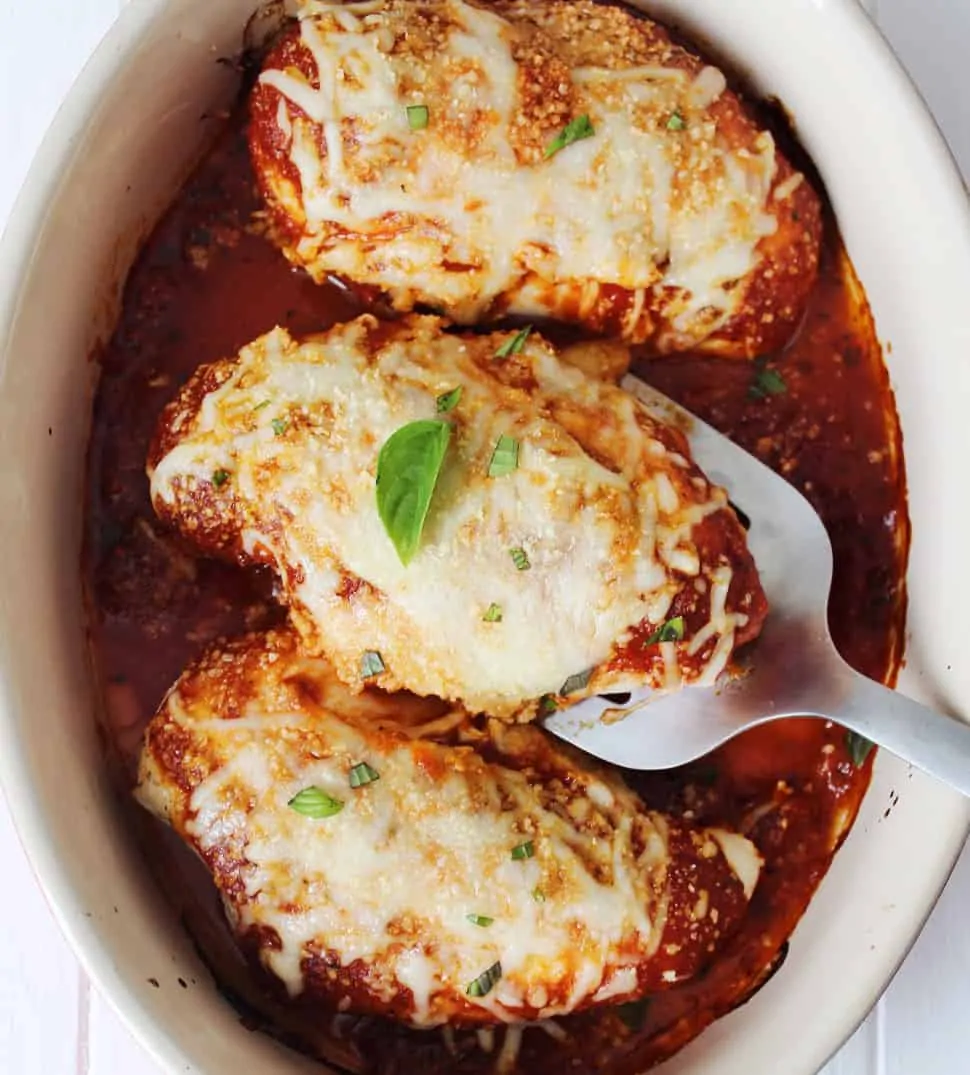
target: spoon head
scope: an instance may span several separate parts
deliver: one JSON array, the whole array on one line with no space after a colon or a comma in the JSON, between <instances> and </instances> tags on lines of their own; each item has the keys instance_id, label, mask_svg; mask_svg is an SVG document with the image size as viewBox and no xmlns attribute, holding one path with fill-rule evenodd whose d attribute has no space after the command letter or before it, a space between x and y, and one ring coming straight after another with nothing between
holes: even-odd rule
<instances>
[{"instance_id":1,"label":"spoon head","mask_svg":"<svg viewBox=\"0 0 970 1075\"><path fill-rule=\"evenodd\" d=\"M690 687L668 694L647 690L634 691L623 704L598 696L549 716L543 724L549 731L591 754L630 769L667 769L704 755L745 729L780 717L816 712L810 700L835 653L827 629L826 610L832 575L832 550L826 531L812 506L791 484L717 431L635 377L627 376L622 385L659 419L684 431L695 460L711 481L724 487L741 517L750 520L748 540L770 608L762 635L747 648L742 669L714 687Z\"/></svg>"}]
</instances>

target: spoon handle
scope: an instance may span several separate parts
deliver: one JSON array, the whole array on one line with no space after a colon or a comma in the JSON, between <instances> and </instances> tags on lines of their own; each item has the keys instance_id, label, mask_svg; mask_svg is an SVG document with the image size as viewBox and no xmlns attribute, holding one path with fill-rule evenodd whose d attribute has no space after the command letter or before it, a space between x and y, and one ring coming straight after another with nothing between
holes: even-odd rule
<instances>
[{"instance_id":1,"label":"spoon handle","mask_svg":"<svg viewBox=\"0 0 970 1075\"><path fill-rule=\"evenodd\" d=\"M828 714L834 720L945 782L970 797L970 725L937 712L859 674L852 674L852 683L839 705L833 706Z\"/></svg>"}]
</instances>

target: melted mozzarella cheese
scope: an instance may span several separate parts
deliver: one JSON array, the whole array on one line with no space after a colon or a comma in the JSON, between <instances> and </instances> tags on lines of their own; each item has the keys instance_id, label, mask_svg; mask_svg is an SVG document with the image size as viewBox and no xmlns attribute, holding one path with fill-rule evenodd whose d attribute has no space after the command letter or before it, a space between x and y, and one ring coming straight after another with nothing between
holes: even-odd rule
<instances>
[{"instance_id":1,"label":"melted mozzarella cheese","mask_svg":"<svg viewBox=\"0 0 970 1075\"><path fill-rule=\"evenodd\" d=\"M250 559L276 565L287 600L310 647L331 657L346 682L361 684L361 656L377 650L386 670L373 682L463 702L469 709L500 716L532 711L541 695L559 693L569 678L590 671L589 680L569 694L572 701L615 684L607 662L634 626L663 623L680 589L710 577L712 620L702 629L683 678L677 670L679 647L665 643L663 661L675 669L655 678L658 686L720 674L746 616L725 606L732 564L704 562L692 538L695 526L727 505L725 492L709 485L684 455L664 445L663 431L632 396L563 365L547 343L533 334L512 361L493 358L503 336L461 338L443 333L434 318L411 318L392 328L365 317L300 345L279 329L248 346L192 413L177 418L178 438L150 475L153 503L196 541L207 527ZM393 433L411 421L436 418L436 399L460 385L461 403L445 417L454 430L418 552L406 568L397 556L376 509L375 478L379 448ZM489 477L489 462L500 435L518 440L518 468L502 477ZM650 683L652 673L645 663L623 682ZM524 550L529 569L517 570L512 550ZM493 604L501 610L498 622L485 618ZM518 380L534 385L530 393L515 386Z\"/></svg>"},{"instance_id":2,"label":"melted mozzarella cheese","mask_svg":"<svg viewBox=\"0 0 970 1075\"><path fill-rule=\"evenodd\" d=\"M739 310L746 294L742 282L760 263L759 243L779 226L771 193L777 168L775 144L767 131L742 146L721 135L712 108L727 88L722 72L668 46L656 49L656 62L626 66L617 56L610 66L579 64L567 70L573 117L588 116L596 133L546 158L541 150L559 133L522 99L533 73L525 65L535 41L564 52L554 4L540 32L527 5L497 4L491 10L463 0L440 0L418 6L437 13L444 28L432 49L409 45L410 2L389 0L357 14L338 4L308 3L301 8L300 41L315 68L318 86L294 66L264 69L259 85L276 90L296 111L283 130L289 163L299 176L299 194L268 176L268 184L304 228L290 255L321 279L331 272L387 289L402 310L426 301L462 320L479 320L499 298L514 311L532 315L567 309L579 287L579 320L607 284L635 292L625 330L637 339L647 290L662 284L659 315L666 324L665 348L683 348L717 331ZM428 128L411 131L406 106L418 104L429 108ZM540 141L524 150L517 140L523 128Z\"/></svg>"},{"instance_id":3,"label":"melted mozzarella cheese","mask_svg":"<svg viewBox=\"0 0 970 1075\"><path fill-rule=\"evenodd\" d=\"M326 665L301 658L283 634L256 639L213 654L205 675L190 669L170 693L147 734L136 797L174 826L212 867L240 936L259 931L261 960L295 997L307 987L307 961L320 960L337 974L358 966L348 977L389 1008L404 991L410 994L409 1021L418 1026L438 1025L466 1004L499 1022L559 1015L593 1002L626 998L641 989L638 970L654 958L670 917L670 873L685 867L672 864L666 819L646 810L634 794L612 774L585 770L547 746L542 733L531 727L494 727L490 747L502 760L489 765L473 750L412 741L399 732L375 731ZM722 836L732 841L718 868L719 884L747 890L760 871L760 858L750 842L734 833ZM288 805L298 793L312 786L344 805L334 816L313 819ZM498 962L502 976L484 996L468 994L469 984ZM359 789L350 787L349 770L364 760L379 776ZM702 829L697 853L709 863L719 851ZM537 775L528 769L546 750L554 771ZM693 941L704 951L717 934ZM512 856L528 840L528 856Z\"/></svg>"}]
</instances>

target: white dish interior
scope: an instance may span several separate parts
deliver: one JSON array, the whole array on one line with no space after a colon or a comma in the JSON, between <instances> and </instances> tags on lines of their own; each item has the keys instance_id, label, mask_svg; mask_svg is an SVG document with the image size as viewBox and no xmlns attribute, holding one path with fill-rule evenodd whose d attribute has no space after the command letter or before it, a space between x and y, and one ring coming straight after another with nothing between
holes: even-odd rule
<instances>
[{"instance_id":1,"label":"white dish interior","mask_svg":"<svg viewBox=\"0 0 970 1075\"><path fill-rule=\"evenodd\" d=\"M141 0L131 5L87 67L44 142L0 248L0 447L0 541L4 550L0 604L0 771L23 841L63 926L95 981L142 1039L172 1070L219 1075L242 1069L281 1075L322 1069L241 1026L237 1014L220 997L180 925L156 892L125 828L100 755L86 646L79 566L82 474L95 369L88 355L112 325L122 281L141 238L174 193L217 121L199 118L231 100L236 80L216 59L234 53L255 0ZM639 6L678 22L750 75L760 91L782 99L825 180L855 266L865 284L888 359L903 425L914 535L909 576L909 640L901 690L950 711L970 716L970 663L962 659L962 613L970 601L970 577L959 571L970 514L961 497L970 433L962 403L970 397L970 321L963 310L970 292L970 212L955 168L912 88L853 0L731 0L650 0ZM970 812L964 800L884 754L857 826L799 927L785 968L753 1001L715 1026L662 1069L666 1075L812 1075L866 1014L914 939L962 846ZM187 991L176 986L178 976L200 982ZM884 818L894 792L900 800Z\"/></svg>"}]
</instances>

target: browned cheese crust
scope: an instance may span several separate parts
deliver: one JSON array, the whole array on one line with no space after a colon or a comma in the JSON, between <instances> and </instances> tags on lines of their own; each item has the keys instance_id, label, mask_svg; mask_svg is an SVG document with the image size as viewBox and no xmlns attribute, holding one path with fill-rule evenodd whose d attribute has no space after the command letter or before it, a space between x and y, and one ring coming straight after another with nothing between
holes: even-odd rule
<instances>
[{"instance_id":1,"label":"browned cheese crust","mask_svg":"<svg viewBox=\"0 0 970 1075\"><path fill-rule=\"evenodd\" d=\"M768 607L745 536L723 490L713 487L692 462L686 437L619 389L562 364L550 344L533 332L519 352L495 358L512 334L464 335L445 333L436 318L414 316L383 324L368 315L301 344L279 330L253 342L237 357L200 368L162 415L148 460L155 511L202 551L246 565L267 564L279 574L283 598L310 651L328 655L344 682L441 697L495 717L533 718L548 694L569 705L595 693L715 682L736 649L759 634ZM436 419L436 394L458 386L464 394L447 418L453 436L427 532L413 561L403 569L379 519L375 498L378 452L388 437L411 421ZM500 433L518 438L515 472L492 478L489 463ZM360 656L371 650L382 655L381 668L362 676ZM679 639L659 641L658 630L672 620L683 621ZM518 571L509 553L516 546L528 557L528 570ZM489 622L485 611L495 603L499 621Z\"/></svg>"},{"instance_id":2,"label":"browned cheese crust","mask_svg":"<svg viewBox=\"0 0 970 1075\"><path fill-rule=\"evenodd\" d=\"M321 86L317 50L340 49L351 36L332 12L322 10L285 32L267 58L251 97L250 151L277 240L288 258L322 282L333 273L369 289L383 289L401 311L427 304L463 321L481 321L511 312L575 322L588 330L646 344L656 355L687 350L747 359L782 347L800 320L817 272L821 232L820 201L809 183L774 144L743 101L702 58L673 41L665 28L621 6L586 0L496 0L469 6L502 18L516 85L511 112L500 116L486 86L508 76L488 49L480 64L448 47L453 34L469 30L468 7L445 0L383 0L357 29L376 38L376 55L325 72L324 93L335 77L338 96L357 78L377 78L373 64L390 71L402 116L407 105L422 101L430 113L426 131L394 131L373 150L378 104L338 119L345 189L328 189L332 139L321 116L339 107L296 92L288 94L265 73L281 74L313 90ZM663 211L685 228L714 201L734 198L723 214L672 245L656 205L623 204L623 214L642 213L644 246L622 233L614 242L630 250L601 257L607 213L598 216L596 190L608 191L630 140L617 130L576 188L589 188L558 211L559 222L542 222L551 204L527 186L549 172L551 187L568 185L553 169L570 167L568 155L586 151L582 141L547 159L548 146L578 116L607 114L653 134L671 172ZM453 219L444 212L444 199L492 163L495 126L499 125L521 203L534 199L539 220L515 235L507 270L495 247L461 236L462 222L486 211L479 191L469 189L462 214ZM735 280L715 265L698 269L690 260L713 227L728 236L750 227L750 206L729 184L728 159L744 170L767 153L769 175L755 201L774 223L761 234ZM440 202L394 204L382 195L393 174L395 194L415 183L432 187ZM517 227L504 204L482 226L491 241ZM468 167L435 185L442 153L467 159ZM566 238L561 226L567 213L579 222L588 211L592 236ZM350 212L354 192L381 192L381 210ZM621 73L644 70L647 90L629 99ZM305 189L310 171L301 171L308 153L316 158L312 193ZM645 199L657 198L649 169L640 182ZM700 275L713 303L689 291ZM455 87L465 78L476 88L466 101ZM402 244L414 242L421 250L411 261ZM594 69L608 73L605 82L583 73ZM338 209L318 209L332 195ZM679 88L669 85L679 71L685 75Z\"/></svg>"},{"instance_id":3,"label":"browned cheese crust","mask_svg":"<svg viewBox=\"0 0 970 1075\"><path fill-rule=\"evenodd\" d=\"M147 730L136 795L201 855L218 887L243 950L301 1005L389 1016L418 1026L491 1024L537 1019L640 997L696 975L740 925L760 872L761 859L751 842L726 830L700 828L649 810L617 775L555 742L533 726L486 723L461 725L444 744L423 737L441 723L428 703L371 692L354 696L337 681L327 663L302 656L295 632L284 629L215 646L180 677ZM324 790L342 805L331 817L307 816L292 807L293 796L307 787ZM482 993L470 984L493 964L502 972ZM364 761L370 781L358 787L348 777Z\"/></svg>"}]
</instances>

